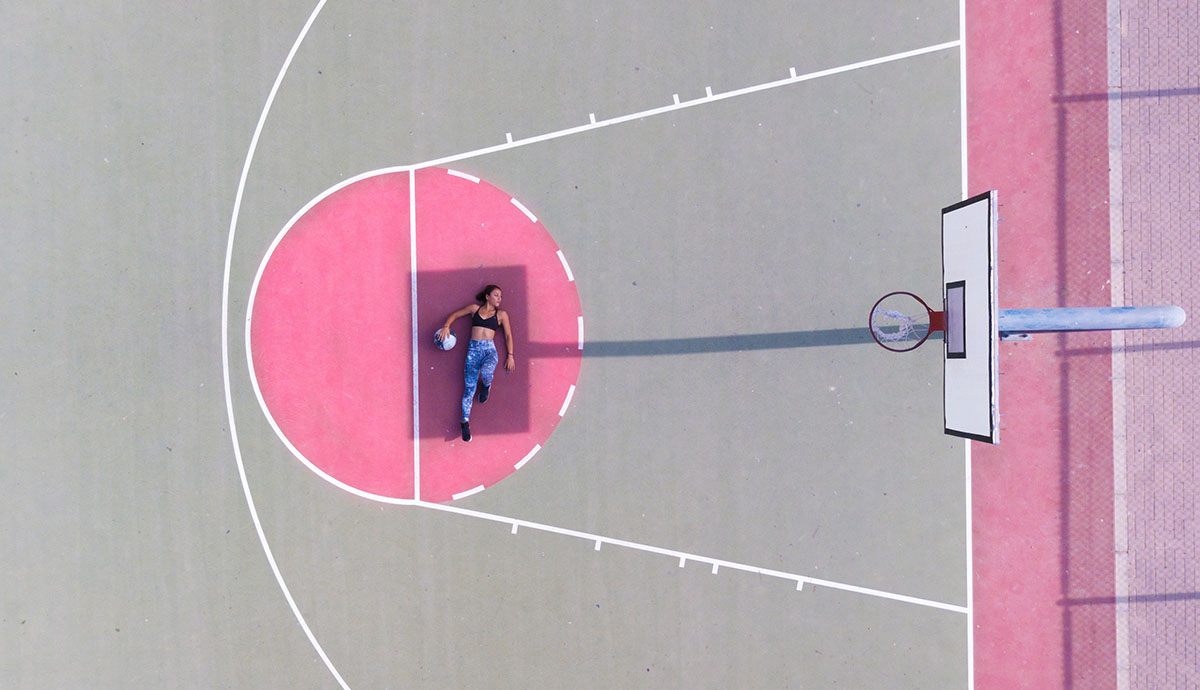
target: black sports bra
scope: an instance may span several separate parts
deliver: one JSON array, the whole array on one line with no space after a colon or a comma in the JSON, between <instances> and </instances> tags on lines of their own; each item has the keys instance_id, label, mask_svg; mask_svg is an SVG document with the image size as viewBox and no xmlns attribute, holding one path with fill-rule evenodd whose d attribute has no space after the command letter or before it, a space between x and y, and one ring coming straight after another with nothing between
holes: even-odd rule
<instances>
[{"instance_id":1,"label":"black sports bra","mask_svg":"<svg viewBox=\"0 0 1200 690\"><path fill-rule=\"evenodd\" d=\"M498 310L490 317L486 319L482 318L479 314L478 308L473 314L472 319L472 327L481 327L493 330L493 331L498 329Z\"/></svg>"}]
</instances>

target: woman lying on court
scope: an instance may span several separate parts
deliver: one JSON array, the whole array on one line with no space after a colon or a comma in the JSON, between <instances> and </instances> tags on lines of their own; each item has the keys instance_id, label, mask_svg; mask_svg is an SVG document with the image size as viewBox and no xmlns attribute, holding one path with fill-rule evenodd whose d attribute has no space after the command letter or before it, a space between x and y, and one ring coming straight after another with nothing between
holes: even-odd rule
<instances>
[{"instance_id":1,"label":"woman lying on court","mask_svg":"<svg viewBox=\"0 0 1200 690\"><path fill-rule=\"evenodd\" d=\"M493 340L497 329L503 326L507 353L505 368L511 373L515 368L512 328L507 312L499 309L502 298L502 291L497 285L489 285L475 297L480 304L470 304L452 313L447 319L437 335L439 340L445 340L450 334L450 325L459 318L470 314L472 320L471 337L467 352L464 372L465 380L465 389L461 405L462 416L461 429L463 441L471 441L469 423L470 415L477 388L479 403L485 403L488 399L498 356Z\"/></svg>"}]
</instances>

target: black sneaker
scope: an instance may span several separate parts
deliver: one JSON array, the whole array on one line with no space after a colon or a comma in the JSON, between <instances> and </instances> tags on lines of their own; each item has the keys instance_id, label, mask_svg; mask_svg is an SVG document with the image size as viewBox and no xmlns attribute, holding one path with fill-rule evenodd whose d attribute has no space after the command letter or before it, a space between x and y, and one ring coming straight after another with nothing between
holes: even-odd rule
<instances>
[{"instance_id":1,"label":"black sneaker","mask_svg":"<svg viewBox=\"0 0 1200 690\"><path fill-rule=\"evenodd\" d=\"M471 434L469 426L469 423L464 421L460 423L461 429L462 439L465 443L471 441Z\"/></svg>"},{"instance_id":2,"label":"black sneaker","mask_svg":"<svg viewBox=\"0 0 1200 690\"><path fill-rule=\"evenodd\" d=\"M481 384L478 387L478 403L486 403L490 395L490 386L486 386Z\"/></svg>"}]
</instances>

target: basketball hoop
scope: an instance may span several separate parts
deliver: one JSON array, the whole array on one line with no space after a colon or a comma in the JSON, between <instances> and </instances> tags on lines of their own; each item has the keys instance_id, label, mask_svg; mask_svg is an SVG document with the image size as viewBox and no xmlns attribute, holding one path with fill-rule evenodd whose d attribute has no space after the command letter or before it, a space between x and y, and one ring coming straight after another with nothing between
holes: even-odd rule
<instances>
[{"instance_id":1,"label":"basketball hoop","mask_svg":"<svg viewBox=\"0 0 1200 690\"><path fill-rule=\"evenodd\" d=\"M878 300L872 308L869 315L869 327L874 340L884 348L894 352L907 352L915 349L924 343L933 333L944 329L943 312L933 310L917 295L903 290L889 293Z\"/></svg>"}]
</instances>

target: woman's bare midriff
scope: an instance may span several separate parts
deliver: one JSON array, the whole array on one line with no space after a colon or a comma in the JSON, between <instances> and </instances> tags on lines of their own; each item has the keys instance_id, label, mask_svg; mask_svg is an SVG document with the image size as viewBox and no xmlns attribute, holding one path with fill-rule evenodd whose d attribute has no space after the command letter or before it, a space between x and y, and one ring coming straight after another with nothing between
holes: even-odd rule
<instances>
[{"instance_id":1,"label":"woman's bare midriff","mask_svg":"<svg viewBox=\"0 0 1200 690\"><path fill-rule=\"evenodd\" d=\"M493 340L495 335L495 330L473 325L471 332L471 340Z\"/></svg>"}]
</instances>

